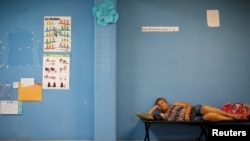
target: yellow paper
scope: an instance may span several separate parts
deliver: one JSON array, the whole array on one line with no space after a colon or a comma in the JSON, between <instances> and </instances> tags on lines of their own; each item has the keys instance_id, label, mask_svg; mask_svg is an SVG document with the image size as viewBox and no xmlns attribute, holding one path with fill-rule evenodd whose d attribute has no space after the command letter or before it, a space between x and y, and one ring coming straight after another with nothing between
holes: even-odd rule
<instances>
[{"instance_id":1,"label":"yellow paper","mask_svg":"<svg viewBox=\"0 0 250 141\"><path fill-rule=\"evenodd\" d=\"M42 101L42 85L37 83L34 83L36 84L32 86L22 87L19 83L18 92L18 101Z\"/></svg>"}]
</instances>

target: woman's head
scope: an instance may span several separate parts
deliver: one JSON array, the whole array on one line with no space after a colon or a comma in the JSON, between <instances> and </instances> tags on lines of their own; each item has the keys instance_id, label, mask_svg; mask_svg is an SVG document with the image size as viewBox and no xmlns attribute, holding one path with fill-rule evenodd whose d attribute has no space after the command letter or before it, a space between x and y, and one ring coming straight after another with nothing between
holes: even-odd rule
<instances>
[{"instance_id":1,"label":"woman's head","mask_svg":"<svg viewBox=\"0 0 250 141\"><path fill-rule=\"evenodd\" d=\"M158 106L158 110L160 110L162 112L167 112L169 108L169 106L167 100L165 98L159 97L161 98L157 98L155 102L155 106L156 104Z\"/></svg>"}]
</instances>

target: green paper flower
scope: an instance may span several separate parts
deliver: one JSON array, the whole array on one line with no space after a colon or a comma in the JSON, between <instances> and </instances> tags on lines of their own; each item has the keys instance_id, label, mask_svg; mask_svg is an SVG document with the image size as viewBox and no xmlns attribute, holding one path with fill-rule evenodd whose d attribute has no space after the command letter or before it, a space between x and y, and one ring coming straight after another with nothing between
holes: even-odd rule
<instances>
[{"instance_id":1,"label":"green paper flower","mask_svg":"<svg viewBox=\"0 0 250 141\"><path fill-rule=\"evenodd\" d=\"M92 10L93 14L96 18L97 22L98 25L103 26L107 26L109 24L116 23L118 19L118 17L119 17L117 12L116 12L114 3L110 0L104 0L104 2L98 5L95 5Z\"/></svg>"}]
</instances>

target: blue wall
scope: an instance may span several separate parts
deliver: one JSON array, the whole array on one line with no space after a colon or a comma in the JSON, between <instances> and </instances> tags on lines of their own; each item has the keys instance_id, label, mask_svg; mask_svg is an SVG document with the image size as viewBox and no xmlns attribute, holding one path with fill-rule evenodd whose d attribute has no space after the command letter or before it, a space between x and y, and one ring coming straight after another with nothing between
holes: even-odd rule
<instances>
[{"instance_id":1,"label":"blue wall","mask_svg":"<svg viewBox=\"0 0 250 141\"><path fill-rule=\"evenodd\" d=\"M230 101L235 102L243 102L250 103L250 99L249 95L250 91L250 41L249 39L250 31L249 27L250 23L250 2L246 0L168 0L129 0L123 1L121 0L117 2L120 15L117 32L117 97L117 119L124 122L117 122L119 138L126 139L142 139L144 134L143 125L134 115L135 112L146 112L153 105L154 101L157 97L166 97L170 103L176 101L187 101L196 104L207 104L219 107L226 102ZM172 127L168 129L165 133L171 133L166 135L157 129L152 130L153 134L152 138L167 136L166 138L194 138L198 131L194 129L188 130L181 126L175 126L176 130ZM206 15L206 10L218 9L220 13L220 27L216 28L211 28L207 26ZM141 26L179 26L179 32L141 32Z\"/></svg>"},{"instance_id":2,"label":"blue wall","mask_svg":"<svg viewBox=\"0 0 250 141\"><path fill-rule=\"evenodd\" d=\"M94 19L92 13L92 8L95 2L91 0L51 0L0 0L0 15L1 19L0 28L0 49L1 53L0 82L12 85L12 82L18 82L23 77L34 77L37 82L42 82L42 74L43 40L44 16L71 16L72 22L72 49L70 53L70 90L43 90L43 102L23 102L23 114L16 116L0 115L0 139L89 139L94 139L94 105L93 107L94 99L93 95L94 84L93 80L94 72L94 67L93 63L94 57ZM11 99L16 99L17 95L17 89L12 89L12 94ZM20 47L23 51L18 51Z\"/></svg>"},{"instance_id":3,"label":"blue wall","mask_svg":"<svg viewBox=\"0 0 250 141\"><path fill-rule=\"evenodd\" d=\"M179 100L188 101L194 104L202 103L219 107L227 101L250 103L250 99L248 95L250 91L250 65L248 61L250 57L250 28L249 9L250 3L246 0L186 0L117 0L117 6L119 14L119 19L117 24L104 28L96 26L91 10L94 4L103 0L80 0L0 0L0 15L1 21L0 26L0 82L12 85L12 82L17 82L23 77L34 77L38 83L42 81L43 29L43 16L72 16L72 44L70 72L70 90L43 90L43 102L23 102L23 115L0 115L0 139L42 139L87 140L116 140L143 140L144 134L144 125L133 113L146 111L152 106L156 97L162 96L167 98L170 103ZM195 128L179 126L161 127L167 129L164 133L156 127L152 128L152 139L157 137L176 138L194 138L199 131ZM147 33L141 32L141 26L179 26L180 31L172 33ZM221 26L217 28L208 28L206 21L206 10L219 9ZM17 89L11 89L11 99L17 99ZM20 47L24 52L17 51Z\"/></svg>"}]
</instances>

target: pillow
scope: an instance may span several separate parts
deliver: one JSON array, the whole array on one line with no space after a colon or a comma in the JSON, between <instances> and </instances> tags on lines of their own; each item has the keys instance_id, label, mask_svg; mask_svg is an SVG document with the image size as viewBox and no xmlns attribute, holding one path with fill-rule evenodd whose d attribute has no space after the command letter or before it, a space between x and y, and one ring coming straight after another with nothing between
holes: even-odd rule
<instances>
[{"instance_id":1,"label":"pillow","mask_svg":"<svg viewBox=\"0 0 250 141\"><path fill-rule=\"evenodd\" d=\"M164 120L164 118L159 114L154 114L153 116L154 120L159 120L157 121L161 120Z\"/></svg>"},{"instance_id":2,"label":"pillow","mask_svg":"<svg viewBox=\"0 0 250 141\"><path fill-rule=\"evenodd\" d=\"M138 116L140 118L147 120L154 120L154 119L153 115L146 113L137 112L136 114L135 112L136 116Z\"/></svg>"}]
</instances>

